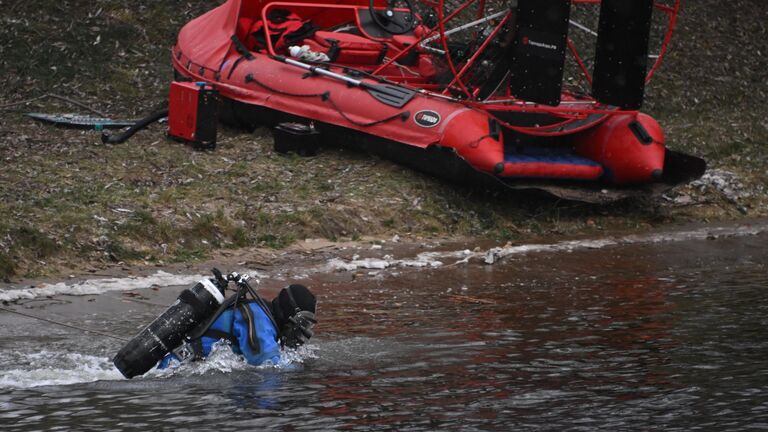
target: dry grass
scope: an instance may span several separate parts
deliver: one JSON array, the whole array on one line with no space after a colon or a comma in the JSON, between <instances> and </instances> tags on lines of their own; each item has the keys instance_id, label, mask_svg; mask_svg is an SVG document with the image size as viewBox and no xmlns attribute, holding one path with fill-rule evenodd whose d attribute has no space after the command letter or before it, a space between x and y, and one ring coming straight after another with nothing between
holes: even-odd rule
<instances>
[{"instance_id":1,"label":"dry grass","mask_svg":"<svg viewBox=\"0 0 768 432\"><path fill-rule=\"evenodd\" d=\"M283 157L272 152L270 131L258 130L253 134L223 129L215 152L201 152L165 139L163 126L155 125L123 145L104 146L95 132L58 129L28 121L16 111L0 111L0 273L0 278L23 277L132 262L163 263L201 259L218 250L254 246L281 248L302 238L355 239L365 236L467 236L511 240L640 228L681 221L707 220L766 214L766 155L761 148L768 140L766 125L765 42L768 13L755 1L741 0L724 4L710 0L686 3L677 40L657 82L650 88L647 109L664 124L672 147L705 156L713 165L739 173L745 188L755 191L750 198L736 204L712 188L684 187L669 197L693 196L693 205L673 205L664 199L625 202L608 206L595 206L507 192L457 187L368 155L332 148L313 158ZM177 3L105 1L26 2L0 3L6 10L0 30L0 72L7 80L0 92L0 105L52 91L87 103L101 111L128 117L147 111L164 97L171 72L168 48L182 23L217 3L196 0L179 13ZM19 111L70 112L78 109L48 100L13 108Z\"/></svg>"}]
</instances>

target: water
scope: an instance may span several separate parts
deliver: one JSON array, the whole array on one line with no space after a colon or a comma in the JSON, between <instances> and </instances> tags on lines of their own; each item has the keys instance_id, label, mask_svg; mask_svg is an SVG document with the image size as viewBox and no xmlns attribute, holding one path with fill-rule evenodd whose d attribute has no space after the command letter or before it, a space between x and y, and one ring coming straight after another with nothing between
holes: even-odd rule
<instances>
[{"instance_id":1,"label":"water","mask_svg":"<svg viewBox=\"0 0 768 432\"><path fill-rule=\"evenodd\" d=\"M212 361L130 380L122 379L108 361L122 343L0 312L0 423L3 430L183 430L187 429L252 430L271 428L283 430L508 430L735 430L768 429L768 335L768 232L755 235L630 244L612 244L597 249L553 250L509 256L492 266L473 261L456 266L349 273L312 274L307 282L320 295L320 321L313 343L277 366L252 368L225 350L217 351ZM16 308L25 312L126 336L163 310L157 305L170 303L180 287L141 291L140 303L115 290L86 297L58 296L31 300ZM277 285L263 288L269 296L276 294Z\"/></svg>"}]
</instances>

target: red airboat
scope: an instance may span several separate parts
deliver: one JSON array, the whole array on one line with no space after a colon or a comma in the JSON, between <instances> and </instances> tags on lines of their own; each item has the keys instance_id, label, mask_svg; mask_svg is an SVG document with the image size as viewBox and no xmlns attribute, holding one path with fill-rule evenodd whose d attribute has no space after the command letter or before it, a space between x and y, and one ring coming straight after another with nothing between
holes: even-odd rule
<instances>
[{"instance_id":1,"label":"red airboat","mask_svg":"<svg viewBox=\"0 0 768 432\"><path fill-rule=\"evenodd\" d=\"M206 83L218 90L225 103L219 115L225 121L249 127L291 121L313 126L327 143L354 144L425 171L463 182L476 178L493 179L515 188L538 188L566 198L605 201L639 193L655 192L702 175L705 165L703 160L666 149L662 129L654 119L638 111L643 101L645 85L657 70L668 47L680 5L679 0L493 0L469 0L459 4L441 0L327 0L299 1L230 0L184 26L173 49L173 65L179 79Z\"/></svg>"}]
</instances>

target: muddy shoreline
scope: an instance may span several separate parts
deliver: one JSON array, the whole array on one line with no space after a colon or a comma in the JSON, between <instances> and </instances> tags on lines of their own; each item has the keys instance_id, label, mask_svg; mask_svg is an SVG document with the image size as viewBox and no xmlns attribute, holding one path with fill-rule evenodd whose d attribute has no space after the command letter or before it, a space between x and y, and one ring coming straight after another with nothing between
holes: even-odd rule
<instances>
[{"instance_id":1,"label":"muddy shoreline","mask_svg":"<svg viewBox=\"0 0 768 432\"><path fill-rule=\"evenodd\" d=\"M470 239L458 240L449 238L417 242L404 241L400 239L369 239L353 242L332 242L318 239L309 240L282 251L258 249L245 249L224 252L208 260L162 266L154 265L112 266L98 272L74 272L54 277L22 280L0 284L0 300L7 305L34 299L38 301L64 294L89 295L105 290L132 291L158 286L188 284L208 275L211 268L216 267L226 272L233 271L249 273L258 279L262 288L275 292L288 281L302 281L312 283L318 280L341 282L388 277L427 270L474 265L492 266L507 260L540 254L567 253L578 250L611 248L631 244L662 244L696 240L714 240L733 237L752 236L768 232L768 218L721 223L675 225L656 230L644 230L605 232L597 236L582 235L556 238L540 238L526 242L499 243L494 241ZM18 295L23 290L32 294Z\"/></svg>"}]
</instances>

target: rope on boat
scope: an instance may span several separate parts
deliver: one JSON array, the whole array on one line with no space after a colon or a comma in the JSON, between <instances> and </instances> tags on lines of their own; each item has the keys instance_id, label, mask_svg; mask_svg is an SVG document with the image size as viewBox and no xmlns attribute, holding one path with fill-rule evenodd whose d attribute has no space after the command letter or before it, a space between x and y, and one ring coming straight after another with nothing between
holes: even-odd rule
<instances>
[{"instance_id":1,"label":"rope on boat","mask_svg":"<svg viewBox=\"0 0 768 432\"><path fill-rule=\"evenodd\" d=\"M404 121L410 116L410 111L405 111L397 113L385 118L366 123L360 122L350 118L342 111L330 97L330 93L326 99L325 99L344 119L353 124L360 127L368 127L373 126L393 120L399 118Z\"/></svg>"},{"instance_id":2,"label":"rope on boat","mask_svg":"<svg viewBox=\"0 0 768 432\"><path fill-rule=\"evenodd\" d=\"M267 91L293 97L318 97L322 100L329 103L331 107L335 110L346 120L350 123L359 127L370 127L399 118L404 121L410 116L410 112L408 111L399 112L385 118L366 123L364 122L360 122L351 118L332 100L330 91L326 91L322 93L293 93L273 88L270 86L261 82L252 75L254 74L248 74L245 78L246 83L252 82L267 90Z\"/></svg>"},{"instance_id":3,"label":"rope on boat","mask_svg":"<svg viewBox=\"0 0 768 432\"><path fill-rule=\"evenodd\" d=\"M288 96L297 97L318 97L322 98L326 97L330 98L330 92L327 91L322 93L295 93L289 92L282 90L276 89L268 85L261 82L254 77L252 73L245 76L245 82L248 83L252 82L267 90L268 91Z\"/></svg>"}]
</instances>

